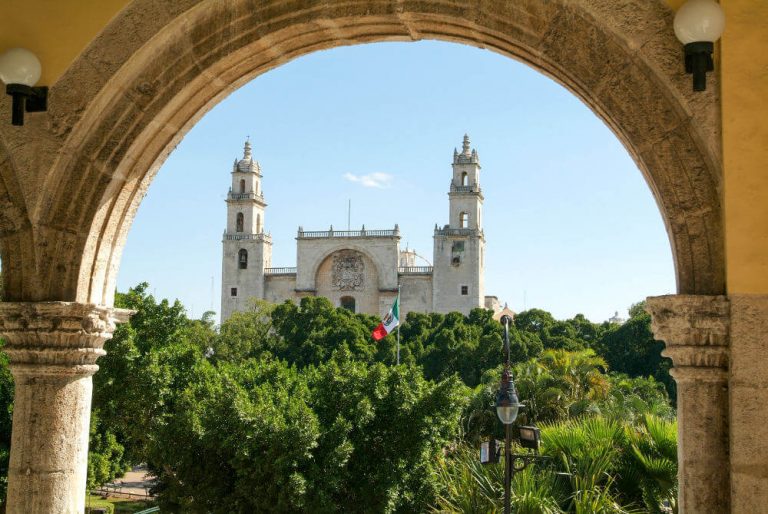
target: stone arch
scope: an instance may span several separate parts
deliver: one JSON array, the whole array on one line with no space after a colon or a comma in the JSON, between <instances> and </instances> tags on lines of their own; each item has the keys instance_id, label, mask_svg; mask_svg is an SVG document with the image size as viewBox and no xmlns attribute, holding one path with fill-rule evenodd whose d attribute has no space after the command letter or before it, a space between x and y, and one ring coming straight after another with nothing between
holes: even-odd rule
<instances>
[{"instance_id":1,"label":"stone arch","mask_svg":"<svg viewBox=\"0 0 768 514\"><path fill-rule=\"evenodd\" d=\"M24 267L22 282L36 280L35 294L27 295L18 288L27 287L5 279L11 298L66 300L111 305L123 245L139 203L161 163L187 130L212 106L245 82L298 56L330 47L379 41L437 39L487 48L526 63L567 87L607 123L636 161L655 196L670 237L679 293L718 294L725 290L717 77L706 93L694 94L680 67L680 47L672 32L672 13L662 0L628 0L620 3L577 0L490 2L479 0L428 0L413 3L390 0L286 3L280 0L188 0L158 4L152 0L134 0L114 19L50 90L50 110L23 129L57 150L27 163L43 186L32 194L31 231L17 230L20 240L3 237L4 266ZM31 248L32 258L24 260L7 245ZM0 137L7 142L11 128L2 126Z\"/></svg>"},{"instance_id":2,"label":"stone arch","mask_svg":"<svg viewBox=\"0 0 768 514\"><path fill-rule=\"evenodd\" d=\"M383 272L386 268L379 258L363 246L358 245L351 241L343 241L329 249L316 255L309 265L309 272L308 276L312 277L315 282L319 270L323 263L329 260L336 253L347 250L357 252L361 254L372 263L375 269L375 274L379 281L378 286L382 286L381 282L384 276Z\"/></svg>"},{"instance_id":3,"label":"stone arch","mask_svg":"<svg viewBox=\"0 0 768 514\"><path fill-rule=\"evenodd\" d=\"M314 278L314 285L316 294L327 298L335 305L342 305L344 298L354 298L356 311L378 315L380 308L380 271L377 265L368 252L363 252L353 248L344 247L336 249L321 260L315 271Z\"/></svg>"}]
</instances>

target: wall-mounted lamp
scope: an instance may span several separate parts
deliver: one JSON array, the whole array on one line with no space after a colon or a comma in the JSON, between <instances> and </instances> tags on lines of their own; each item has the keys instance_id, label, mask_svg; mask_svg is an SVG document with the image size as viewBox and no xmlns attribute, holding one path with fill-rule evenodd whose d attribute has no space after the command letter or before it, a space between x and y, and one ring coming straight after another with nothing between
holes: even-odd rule
<instances>
[{"instance_id":1,"label":"wall-mounted lamp","mask_svg":"<svg viewBox=\"0 0 768 514\"><path fill-rule=\"evenodd\" d=\"M0 55L0 80L6 84L6 93L13 97L12 110L12 125L23 126L24 118L24 112L41 112L47 110L47 87L34 87L41 75L41 65L37 57L31 51L21 48L12 48Z\"/></svg>"},{"instance_id":2,"label":"wall-mounted lamp","mask_svg":"<svg viewBox=\"0 0 768 514\"><path fill-rule=\"evenodd\" d=\"M720 37L724 29L725 19L724 14L719 4L713 0L689 0L677 11L674 21L674 30L677 37L684 45L685 55L685 71L693 75L693 91L704 91L706 87L706 72L714 70L713 58L714 44Z\"/></svg>"}]
</instances>

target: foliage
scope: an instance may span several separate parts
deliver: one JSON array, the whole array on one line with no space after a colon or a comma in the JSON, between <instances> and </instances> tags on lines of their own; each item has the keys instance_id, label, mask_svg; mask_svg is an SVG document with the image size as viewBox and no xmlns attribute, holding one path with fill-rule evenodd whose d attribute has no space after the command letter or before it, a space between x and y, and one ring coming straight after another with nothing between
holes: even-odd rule
<instances>
[{"instance_id":1,"label":"foliage","mask_svg":"<svg viewBox=\"0 0 768 514\"><path fill-rule=\"evenodd\" d=\"M630 486L634 485L638 488L647 513L656 514L661 514L661 503L666 502L672 506L674 512L677 512L677 422L658 418L650 415L645 415L637 430L629 432L629 442L632 450L626 460L625 471L622 475L635 478L633 482L626 484L631 492L636 493Z\"/></svg>"},{"instance_id":2,"label":"foliage","mask_svg":"<svg viewBox=\"0 0 768 514\"><path fill-rule=\"evenodd\" d=\"M113 498L103 499L97 496L90 495L86 499L86 509L85 513L88 514L90 509L102 508L107 509L107 513L122 514L128 514L140 512L154 506L153 502L143 501L139 501L117 498Z\"/></svg>"},{"instance_id":3,"label":"foliage","mask_svg":"<svg viewBox=\"0 0 768 514\"><path fill-rule=\"evenodd\" d=\"M99 360L100 370L94 377L93 407L100 412L101 422L98 429L113 433L124 447L127 461L134 464L146 461L145 451L152 435L154 426L163 424L172 411L177 394L192 380L191 371L204 358L208 343L213 337L214 331L202 321L188 320L179 301L172 304L165 300L158 302L146 292L148 287L145 283L116 296L116 306L136 310L129 324L118 326L112 339L105 344L107 355Z\"/></svg>"},{"instance_id":4,"label":"foliage","mask_svg":"<svg viewBox=\"0 0 768 514\"><path fill-rule=\"evenodd\" d=\"M466 315L409 313L400 333L402 365L394 367L396 339L394 333L375 343L370 335L379 318L335 308L326 298L312 297L279 305L257 302L215 328L211 312L196 320L188 318L180 302L156 301L145 283L116 296L116 305L137 311L130 322L117 328L95 375L88 486L112 480L130 464L146 463L158 478L156 492L164 512L426 512L497 512L501 504L501 466L479 466L474 448L485 437L504 437L493 406L501 370L503 329L488 310L476 309ZM534 308L519 314L510 328L510 352L518 394L527 406L518 418L518 424L543 424L544 453L552 457L548 466L535 466L515 476L513 501L517 512L628 512L637 505L656 513L663 501L674 504L676 463L675 415L664 387L669 385L668 362L660 357L661 344L652 340L649 318L640 305L631 307L632 318L624 325L594 324L581 315L558 321L548 312ZM13 385L5 356L0 362L0 467L7 469Z\"/></svg>"},{"instance_id":5,"label":"foliage","mask_svg":"<svg viewBox=\"0 0 768 514\"><path fill-rule=\"evenodd\" d=\"M161 510L171 512L283 512L299 510L303 507L306 485L305 471L309 463L311 449L315 446L319 433L317 418L307 405L308 390L296 370L271 360L251 360L239 365L224 363L216 366L206 361L199 362L192 370L194 378L179 394L171 415L155 429L147 453L150 468L158 478L157 492Z\"/></svg>"},{"instance_id":6,"label":"foliage","mask_svg":"<svg viewBox=\"0 0 768 514\"><path fill-rule=\"evenodd\" d=\"M123 460L124 448L117 440L116 436L108 430L99 430L100 420L98 411L94 410L91 414L90 427L89 433L90 437L87 478L87 490L92 490L123 475L131 467Z\"/></svg>"},{"instance_id":7,"label":"foliage","mask_svg":"<svg viewBox=\"0 0 768 514\"><path fill-rule=\"evenodd\" d=\"M419 369L413 366L386 367L380 364L370 366L350 360L347 355L341 354L315 371L310 378L311 404L323 428L314 457L313 479L307 509L312 512L421 512L434 498L432 462L447 444L455 440L466 395L464 386L453 377L434 384L424 379Z\"/></svg>"},{"instance_id":8,"label":"foliage","mask_svg":"<svg viewBox=\"0 0 768 514\"><path fill-rule=\"evenodd\" d=\"M605 359L611 369L616 372L625 374L631 377L646 377L650 376L665 386L670 397L674 399L676 393L674 383L669 374L671 366L671 360L660 356L665 344L655 340L650 328L650 315L636 305L630 310L635 314L622 325L611 327L595 345L596 352Z\"/></svg>"},{"instance_id":9,"label":"foliage","mask_svg":"<svg viewBox=\"0 0 768 514\"><path fill-rule=\"evenodd\" d=\"M674 504L676 467L673 463L676 450L674 423L648 415L639 425L598 416L574 418L542 425L542 455L550 459L530 465L524 472L516 473L513 483L511 500L514 512L527 513L620 514L640 512L660 513L664 501ZM437 478L440 489L434 512L461 513L501 512L503 504L503 464L481 465L472 446L462 446L437 461ZM515 447L514 452L524 451Z\"/></svg>"},{"instance_id":10,"label":"foliage","mask_svg":"<svg viewBox=\"0 0 768 514\"><path fill-rule=\"evenodd\" d=\"M675 413L664 385L657 381L652 377L641 377L631 378L623 374L612 373L608 375L609 389L608 395L598 405L599 411L606 417L623 420L632 423L638 423L644 416L649 414L662 419L671 420L675 418Z\"/></svg>"},{"instance_id":11,"label":"foliage","mask_svg":"<svg viewBox=\"0 0 768 514\"><path fill-rule=\"evenodd\" d=\"M8 358L5 353L0 353L0 502L4 503L7 491L7 479L9 464L13 407L14 383L8 364ZM0 346L4 342L0 340Z\"/></svg>"}]
</instances>

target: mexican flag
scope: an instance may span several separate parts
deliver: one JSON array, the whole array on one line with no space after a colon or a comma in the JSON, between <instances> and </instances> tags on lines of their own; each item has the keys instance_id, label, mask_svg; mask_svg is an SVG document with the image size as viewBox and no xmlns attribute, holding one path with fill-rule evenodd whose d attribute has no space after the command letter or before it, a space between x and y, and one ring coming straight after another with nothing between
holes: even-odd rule
<instances>
[{"instance_id":1,"label":"mexican flag","mask_svg":"<svg viewBox=\"0 0 768 514\"><path fill-rule=\"evenodd\" d=\"M379 341L394 330L400 324L399 305L399 296L398 294L392 307L387 315L382 321L374 330L372 334L374 340Z\"/></svg>"}]
</instances>

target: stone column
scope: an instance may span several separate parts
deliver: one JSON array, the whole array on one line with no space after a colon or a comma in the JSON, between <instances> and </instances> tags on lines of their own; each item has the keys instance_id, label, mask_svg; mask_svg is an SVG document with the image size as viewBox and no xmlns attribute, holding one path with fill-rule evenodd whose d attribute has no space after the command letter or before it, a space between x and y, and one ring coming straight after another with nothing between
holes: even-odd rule
<instances>
[{"instance_id":1,"label":"stone column","mask_svg":"<svg viewBox=\"0 0 768 514\"><path fill-rule=\"evenodd\" d=\"M725 296L671 295L647 298L647 310L652 316L652 329L656 338L667 343L663 355L672 359L674 366L671 373L677 384L678 448L679 512L686 514L713 514L728 513L730 508L730 477L728 429L728 378L729 302Z\"/></svg>"},{"instance_id":2,"label":"stone column","mask_svg":"<svg viewBox=\"0 0 768 514\"><path fill-rule=\"evenodd\" d=\"M92 376L98 368L94 361L105 353L102 346L112 335L116 322L127 321L130 311L84 304L61 302L0 303L0 336L6 340L5 350L10 360L10 368L15 380L13 423L6 513L12 514L79 514L84 513L92 384Z\"/></svg>"},{"instance_id":3,"label":"stone column","mask_svg":"<svg viewBox=\"0 0 768 514\"><path fill-rule=\"evenodd\" d=\"M731 473L731 509L734 514L768 514L768 369L766 365L768 353L768 295L730 294L729 299L731 304L730 357L729 365L730 371L729 393L730 397L730 418L729 422Z\"/></svg>"}]
</instances>

